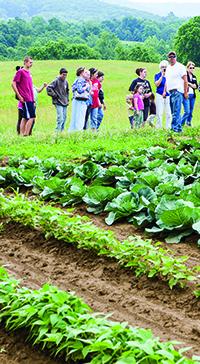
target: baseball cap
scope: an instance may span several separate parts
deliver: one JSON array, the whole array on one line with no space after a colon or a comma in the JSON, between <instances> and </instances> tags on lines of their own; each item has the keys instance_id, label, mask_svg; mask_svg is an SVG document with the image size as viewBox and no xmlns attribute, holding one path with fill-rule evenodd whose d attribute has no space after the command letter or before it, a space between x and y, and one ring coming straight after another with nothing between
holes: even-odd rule
<instances>
[{"instance_id":1,"label":"baseball cap","mask_svg":"<svg viewBox=\"0 0 200 364\"><path fill-rule=\"evenodd\" d=\"M170 51L167 56L169 57L167 58L172 57L170 56L176 57L176 52L174 51Z\"/></svg>"}]
</instances>

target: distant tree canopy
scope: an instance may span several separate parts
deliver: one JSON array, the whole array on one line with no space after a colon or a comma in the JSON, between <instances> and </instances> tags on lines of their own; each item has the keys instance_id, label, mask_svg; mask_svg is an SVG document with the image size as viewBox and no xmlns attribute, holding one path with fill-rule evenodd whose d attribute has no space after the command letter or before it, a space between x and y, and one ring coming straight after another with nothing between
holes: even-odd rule
<instances>
[{"instance_id":1,"label":"distant tree canopy","mask_svg":"<svg viewBox=\"0 0 200 364\"><path fill-rule=\"evenodd\" d=\"M0 59L20 59L26 54L30 54L36 59L62 59L66 58L77 59L77 58L126 59L150 62L154 61L158 61L163 58L172 46L177 30L182 23L179 18L174 18L170 21L157 22L149 19L139 19L131 17L126 17L122 19L105 20L101 23L91 22L65 22L53 17L48 21L41 17L35 16L28 21L18 18L6 20L0 20Z\"/></svg>"},{"instance_id":2,"label":"distant tree canopy","mask_svg":"<svg viewBox=\"0 0 200 364\"><path fill-rule=\"evenodd\" d=\"M200 30L200 16L195 16L197 17L192 18L186 23L182 25L179 29L175 39L175 46L178 54L179 60L185 64L190 60L194 62L198 66L200 66L200 38L199 34Z\"/></svg>"}]
</instances>

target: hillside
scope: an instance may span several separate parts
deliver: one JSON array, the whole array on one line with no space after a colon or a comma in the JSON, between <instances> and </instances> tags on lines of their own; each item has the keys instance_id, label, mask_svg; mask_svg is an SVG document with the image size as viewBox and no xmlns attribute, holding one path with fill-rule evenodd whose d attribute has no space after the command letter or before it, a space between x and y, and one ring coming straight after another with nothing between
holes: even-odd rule
<instances>
[{"instance_id":1,"label":"hillside","mask_svg":"<svg viewBox=\"0 0 200 364\"><path fill-rule=\"evenodd\" d=\"M141 17L147 19L158 20L158 16L152 14L141 10L132 9L127 7L119 6L115 4L109 4L105 1L97 0L85 0L84 2L81 0L76 0L72 1L68 0L42 0L44 1L36 0L34 2L31 0L9 0L5 2L5 0L0 0L0 18L7 19L17 17L23 18L27 19L34 16L41 16L47 19L54 17L67 21L74 20L80 21L80 19L87 20L97 20L99 21L107 19L115 18L119 18L127 16Z\"/></svg>"}]
</instances>

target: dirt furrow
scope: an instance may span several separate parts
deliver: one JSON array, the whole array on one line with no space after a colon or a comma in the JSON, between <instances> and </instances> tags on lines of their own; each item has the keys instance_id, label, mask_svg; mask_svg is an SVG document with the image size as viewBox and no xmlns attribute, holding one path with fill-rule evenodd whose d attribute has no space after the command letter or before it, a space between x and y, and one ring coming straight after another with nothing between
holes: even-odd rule
<instances>
[{"instance_id":1,"label":"dirt furrow","mask_svg":"<svg viewBox=\"0 0 200 364\"><path fill-rule=\"evenodd\" d=\"M63 242L59 242L53 239L46 241L40 233L20 226L10 224L0 237L0 244L1 262L6 265L7 269L16 276L22 279L23 284L36 288L49 281L63 289L75 291L80 296L97 311L106 313L112 311L114 320L125 321L134 326L151 328L155 334L164 340L178 340L183 342L183 346L193 346L192 353L200 355L200 302L195 299L192 293L192 287L184 290L177 289L171 291L164 282L156 280L150 280L145 277L138 279L129 270L121 269L115 261L96 256L94 253L77 249Z\"/></svg>"}]
</instances>

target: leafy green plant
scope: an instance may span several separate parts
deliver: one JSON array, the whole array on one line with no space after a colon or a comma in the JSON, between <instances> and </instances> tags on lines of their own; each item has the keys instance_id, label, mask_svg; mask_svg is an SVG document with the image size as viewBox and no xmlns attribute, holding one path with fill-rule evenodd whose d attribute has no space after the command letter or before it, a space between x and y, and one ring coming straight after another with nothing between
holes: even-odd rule
<instances>
[{"instance_id":1,"label":"leafy green plant","mask_svg":"<svg viewBox=\"0 0 200 364\"><path fill-rule=\"evenodd\" d=\"M4 269L0 267L0 304L1 308L0 319L8 331L15 331L24 328L27 333L27 339L42 349L48 350L51 355L58 356L65 359L66 363L89 363L96 364L100 363L119 364L132 363L146 362L167 363L172 363L195 364L195 360L183 357L180 351L175 350L172 342L162 342L153 336L151 330L130 327L125 323L111 322L105 315L93 313L90 307L72 293L64 292L53 286L46 284L39 290L34 290L24 287L20 287L18 282L9 277Z\"/></svg>"}]
</instances>

